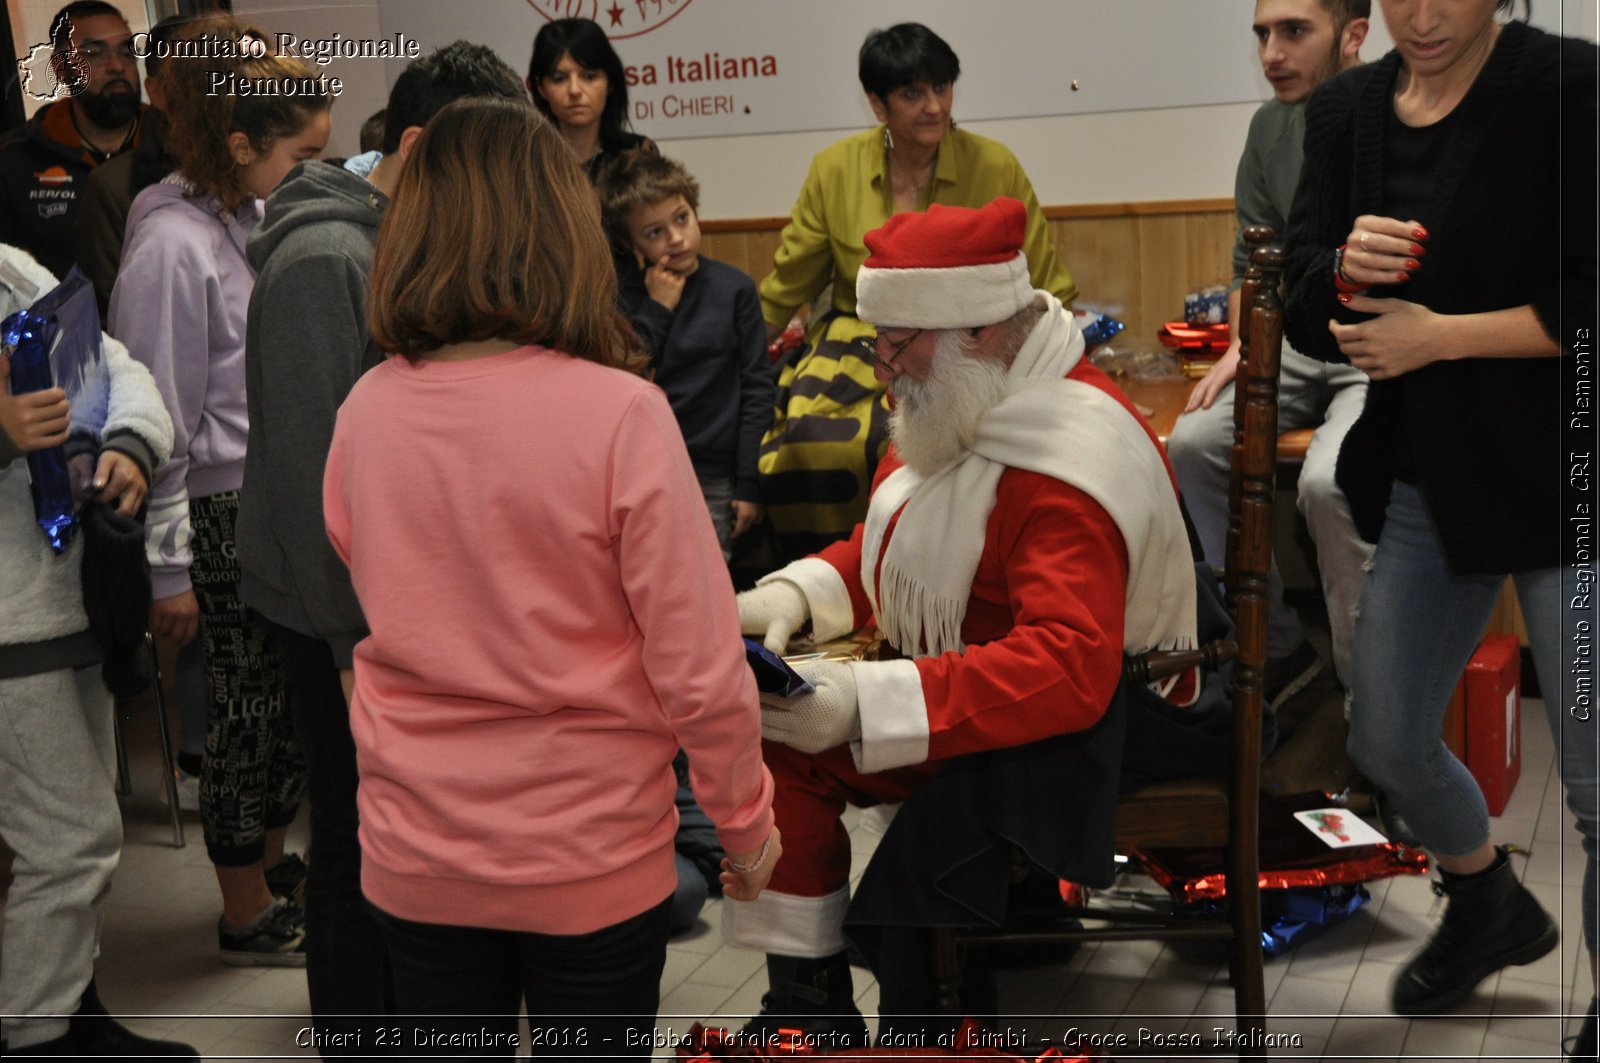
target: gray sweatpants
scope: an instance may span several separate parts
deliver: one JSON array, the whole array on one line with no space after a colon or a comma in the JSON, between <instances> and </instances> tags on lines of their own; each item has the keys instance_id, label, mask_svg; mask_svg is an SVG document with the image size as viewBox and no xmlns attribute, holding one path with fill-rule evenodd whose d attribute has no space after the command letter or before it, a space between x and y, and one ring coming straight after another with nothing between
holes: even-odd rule
<instances>
[{"instance_id":1,"label":"gray sweatpants","mask_svg":"<svg viewBox=\"0 0 1600 1063\"><path fill-rule=\"evenodd\" d=\"M13 1050L63 1035L68 1020L29 1017L74 1014L93 970L103 907L120 854L123 827L114 789L113 699L101 680L99 666L0 680L0 837L14 854L13 880L4 907L3 952L0 956L0 1014L17 1017L6 1022L6 1039Z\"/></svg>"}]
</instances>

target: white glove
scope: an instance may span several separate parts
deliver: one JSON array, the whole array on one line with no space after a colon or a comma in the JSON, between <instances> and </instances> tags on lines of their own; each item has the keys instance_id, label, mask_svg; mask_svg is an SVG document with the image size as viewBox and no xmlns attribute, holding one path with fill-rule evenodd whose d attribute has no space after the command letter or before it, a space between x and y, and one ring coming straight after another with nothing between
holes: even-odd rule
<instances>
[{"instance_id":1,"label":"white glove","mask_svg":"<svg viewBox=\"0 0 1600 1063\"><path fill-rule=\"evenodd\" d=\"M765 694L761 695L762 734L764 738L776 741L808 754L815 754L859 738L861 731L855 681L851 666L843 661L797 662L794 669L816 687L812 693L786 698Z\"/></svg>"},{"instance_id":2,"label":"white glove","mask_svg":"<svg viewBox=\"0 0 1600 1063\"><path fill-rule=\"evenodd\" d=\"M766 648L780 655L785 651L792 636L810 618L808 602L799 587L788 580L778 579L737 595L736 600L742 634L761 636Z\"/></svg>"}]
</instances>

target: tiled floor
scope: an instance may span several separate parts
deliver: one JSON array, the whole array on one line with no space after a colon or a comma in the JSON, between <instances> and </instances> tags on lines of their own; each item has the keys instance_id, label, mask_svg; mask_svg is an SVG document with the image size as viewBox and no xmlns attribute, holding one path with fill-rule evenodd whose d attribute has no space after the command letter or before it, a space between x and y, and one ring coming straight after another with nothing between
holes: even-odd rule
<instances>
[{"instance_id":1,"label":"tiled floor","mask_svg":"<svg viewBox=\"0 0 1600 1063\"><path fill-rule=\"evenodd\" d=\"M1552 912L1559 912L1564 936L1558 951L1537 964L1504 972L1485 983L1470 1003L1451 1016L1410 1022L1387 1013L1387 989L1398 966L1419 946L1438 914L1427 878L1412 876L1372 883L1372 900L1350 919L1266 966L1271 1031L1289 1043L1272 1054L1284 1059L1558 1059L1564 1011L1581 1013L1591 995L1578 914L1582 852L1561 801L1542 709L1526 703L1522 780L1494 832L1497 840L1530 850L1517 859L1525 880ZM193 815L188 848L177 850L155 788L159 771L151 725L137 718L128 724L137 792L125 805L128 838L106 915L98 977L103 998L143 1033L187 1039L209 1058L259 1059L312 1054L295 1042L308 1025L304 974L297 970L227 968L215 959L216 890ZM1000 983L1004 1011L1045 1023L1128 1038L1116 1059L1163 1058L1164 1049L1139 1045L1139 1038L1186 1033L1211 1043L1214 1028L1231 1029L1232 998L1220 955L1159 945L1088 945L1059 966L1003 973ZM757 1009L766 982L760 955L721 946L718 904L713 901L696 930L671 945L662 985L661 1027L680 1032L696 1019L733 1022ZM875 845L877 835L852 820L858 870ZM876 985L857 969L858 1001L866 1014L875 1011Z\"/></svg>"}]
</instances>

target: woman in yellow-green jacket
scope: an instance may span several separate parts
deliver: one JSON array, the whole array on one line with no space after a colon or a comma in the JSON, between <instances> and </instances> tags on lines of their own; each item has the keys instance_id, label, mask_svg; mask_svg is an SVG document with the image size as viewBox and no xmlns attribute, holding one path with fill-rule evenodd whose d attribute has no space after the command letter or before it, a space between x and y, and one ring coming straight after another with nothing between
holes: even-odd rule
<instances>
[{"instance_id":1,"label":"woman in yellow-green jacket","mask_svg":"<svg viewBox=\"0 0 1600 1063\"><path fill-rule=\"evenodd\" d=\"M885 388L873 378L873 327L856 317L855 278L868 253L862 238L897 212L925 210L932 203L979 207L1002 195L1021 200L1029 212L1025 249L1033 283L1069 304L1078 292L1058 254L1030 182L1015 156L1002 144L955 127L951 104L960 61L947 43L922 24L904 23L868 35L859 55L859 77L879 125L831 145L813 159L770 271L759 287L768 334L776 336L804 304L816 302L832 282L827 306L816 305L806 344L781 369L776 419L763 442L760 465L763 499L783 553L797 557L847 535L865 513L872 474L889 441Z\"/></svg>"}]
</instances>

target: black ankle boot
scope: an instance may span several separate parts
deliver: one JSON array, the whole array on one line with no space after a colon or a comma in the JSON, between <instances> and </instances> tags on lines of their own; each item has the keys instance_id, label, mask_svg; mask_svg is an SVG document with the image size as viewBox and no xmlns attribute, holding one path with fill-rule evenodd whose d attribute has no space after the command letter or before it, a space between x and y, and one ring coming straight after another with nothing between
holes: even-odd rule
<instances>
[{"instance_id":1,"label":"black ankle boot","mask_svg":"<svg viewBox=\"0 0 1600 1063\"><path fill-rule=\"evenodd\" d=\"M1592 998L1579 1033L1566 1040L1563 1046L1567 1063L1595 1063L1597 1056L1596 1027L1597 1004L1596 999Z\"/></svg>"},{"instance_id":2,"label":"black ankle boot","mask_svg":"<svg viewBox=\"0 0 1600 1063\"><path fill-rule=\"evenodd\" d=\"M846 952L842 952L820 959L803 959L773 954L767 956L769 990L762 998L762 1011L743 1028L742 1037L771 1046L786 1039L785 1031L796 1031L817 1052L866 1047L868 1039L867 1025L854 1002L852 980Z\"/></svg>"},{"instance_id":3,"label":"black ankle boot","mask_svg":"<svg viewBox=\"0 0 1600 1063\"><path fill-rule=\"evenodd\" d=\"M1426 946L1401 972L1392 990L1392 1010L1401 1015L1429 1015L1448 1010L1466 999L1484 978L1506 966L1529 964L1550 952L1559 941L1559 930L1537 901L1516 879L1504 849L1499 849L1495 864L1480 874L1464 877L1445 872L1435 891L1449 898L1443 919Z\"/></svg>"}]
</instances>

